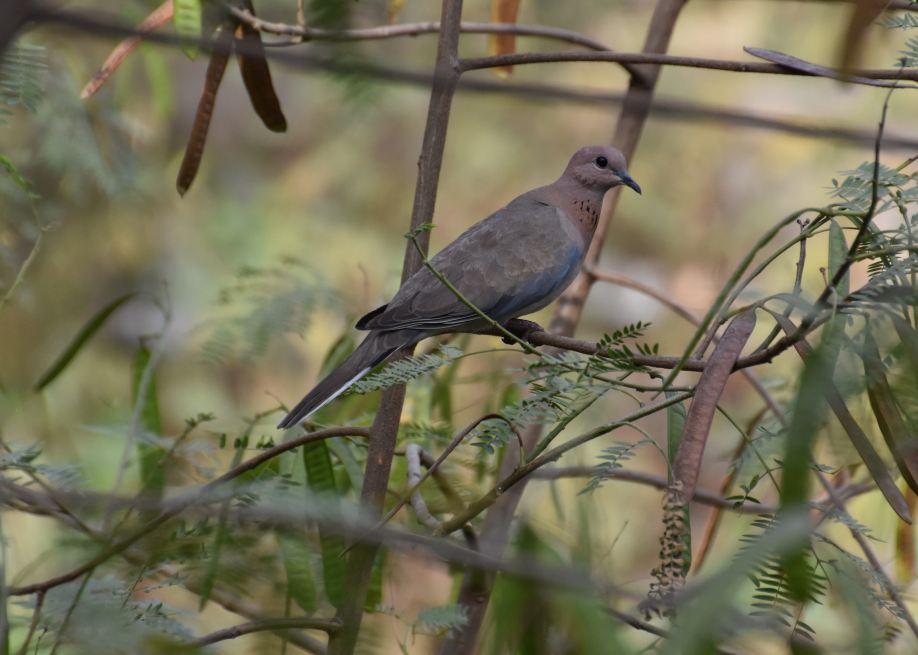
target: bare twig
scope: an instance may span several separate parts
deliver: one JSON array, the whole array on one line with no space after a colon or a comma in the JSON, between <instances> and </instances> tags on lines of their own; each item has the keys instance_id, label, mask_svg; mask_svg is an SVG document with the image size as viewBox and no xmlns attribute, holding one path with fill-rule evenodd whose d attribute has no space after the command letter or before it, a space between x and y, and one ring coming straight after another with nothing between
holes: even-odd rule
<instances>
[{"instance_id":1,"label":"bare twig","mask_svg":"<svg viewBox=\"0 0 918 655\"><path fill-rule=\"evenodd\" d=\"M598 280L635 290L655 299L696 326L701 321L690 310L676 301L655 290L641 282L625 276L601 269L595 266L586 266L584 270L586 274Z\"/></svg>"},{"instance_id":2,"label":"bare twig","mask_svg":"<svg viewBox=\"0 0 918 655\"><path fill-rule=\"evenodd\" d=\"M534 345L549 346L588 355L603 354L597 347L595 343L571 338L548 332L533 332L529 338L529 342ZM733 370L738 370L771 362L778 355L784 352L807 335L795 333L784 337L765 350L738 359ZM635 365L663 369L674 369L682 361L680 357L658 355L648 356L642 355L629 358L627 362ZM707 364L704 360L689 359L681 367L682 371L703 372ZM831 317L831 312L819 316L808 328L808 333L820 326ZM489 330L480 333L495 336L501 335Z\"/></svg>"},{"instance_id":3,"label":"bare twig","mask_svg":"<svg viewBox=\"0 0 918 655\"><path fill-rule=\"evenodd\" d=\"M477 419L458 434L451 442L437 460L428 467L428 471L409 487L408 491L378 523L368 532L373 533L388 522L413 496L420 488L421 484L437 471L439 467L472 430L484 421L496 419L506 422L521 440L520 436L514 425L501 414L491 413ZM364 534L353 543L345 552L368 536Z\"/></svg>"},{"instance_id":4,"label":"bare twig","mask_svg":"<svg viewBox=\"0 0 918 655\"><path fill-rule=\"evenodd\" d=\"M706 505L743 512L762 513L773 513L777 511L777 506L747 502L736 505L737 501L728 499L702 490L696 489L691 501ZM651 486L663 490L667 489L669 485L667 478L648 473L624 469L610 469L602 473L602 477L612 480L618 480ZM597 467L587 466L574 467L543 468L533 472L531 476L533 480L550 480L568 478L591 477L597 475Z\"/></svg>"},{"instance_id":5,"label":"bare twig","mask_svg":"<svg viewBox=\"0 0 918 655\"><path fill-rule=\"evenodd\" d=\"M869 80L901 80L918 81L918 71L906 71L902 69L859 69L851 71L851 77L843 76L830 69L820 71L815 68L806 70L768 63L748 62L733 60L722 60L651 53L586 52L578 51L561 51L563 52L522 53L463 59L460 66L463 72L488 68L541 63L582 62L599 62L677 66L729 72L828 77L858 84L858 78ZM918 88L911 85L901 85L897 88Z\"/></svg>"},{"instance_id":6,"label":"bare twig","mask_svg":"<svg viewBox=\"0 0 918 655\"><path fill-rule=\"evenodd\" d=\"M624 623L639 630L647 632L663 638L669 638L670 632L638 618L610 607L606 607L605 611L615 618ZM714 650L721 655L740 655L735 651L719 647Z\"/></svg>"},{"instance_id":7,"label":"bare twig","mask_svg":"<svg viewBox=\"0 0 918 655\"><path fill-rule=\"evenodd\" d=\"M311 617L289 617L287 618L275 618L259 620L233 626L220 630L190 641L186 645L191 648L200 648L221 641L237 638L244 635L264 631L274 631L300 628L305 629L320 630L330 633L340 629L340 624L333 619L323 619Z\"/></svg>"},{"instance_id":8,"label":"bare twig","mask_svg":"<svg viewBox=\"0 0 918 655\"><path fill-rule=\"evenodd\" d=\"M806 73L774 64L673 56L646 52L638 53L562 51L542 53L529 53L478 58L457 60L458 73L476 69L531 63L550 63L591 61L624 64L645 65L649 67L666 65L733 72L807 76ZM213 50L213 43L207 40L175 37L167 34L147 33L96 19L76 11L52 9L41 7L31 12L30 19L40 22L56 23L87 31L110 36L121 37L136 36L148 41L178 45L194 45L206 50ZM878 80L899 80L918 81L918 70L890 69L857 69L850 72L855 76ZM294 54L277 52L275 48L268 58L297 65L316 65L322 59L306 54ZM359 67L351 66L351 70L374 71L373 66ZM236 48L243 56L250 53L240 48ZM898 88L912 88L910 85Z\"/></svg>"},{"instance_id":9,"label":"bare twig","mask_svg":"<svg viewBox=\"0 0 918 655\"><path fill-rule=\"evenodd\" d=\"M35 606L27 635L17 655L26 655L31 640L35 632L41 616L41 611L45 597L46 592L42 591L36 595Z\"/></svg>"},{"instance_id":10,"label":"bare twig","mask_svg":"<svg viewBox=\"0 0 918 655\"><path fill-rule=\"evenodd\" d=\"M723 124L771 129L803 136L834 139L861 144L873 143L873 132L801 124L797 122L760 116L747 112L701 106L678 100L652 99L651 110L654 114L671 119L708 120ZM534 98L540 101L557 100L593 104L622 104L626 98L626 94L528 83L508 83L479 79L469 79L458 82L458 88L470 91L516 95ZM337 72L358 72L363 75L390 81L428 86L432 82L431 75L371 65L347 64L308 53L295 54L270 52L268 58L299 67ZM166 34L147 34L80 15L75 15L69 23L61 17L60 22L95 33L120 37L127 36L170 45L196 45L204 51L216 49L212 41L181 38ZM914 149L918 144L913 138L885 136L883 144L888 148ZM244 44L236 43L236 50L243 55L250 54Z\"/></svg>"},{"instance_id":11,"label":"bare twig","mask_svg":"<svg viewBox=\"0 0 918 655\"><path fill-rule=\"evenodd\" d=\"M806 257L806 248L807 238L800 239L799 258L796 267L796 275L792 295L799 296L802 288L802 277L804 269ZM776 324L770 333L763 341L753 352L758 352L767 348L773 341L781 331L781 327ZM811 221L798 219L801 234ZM794 308L790 303L783 314L785 318L789 318Z\"/></svg>"}]
</instances>

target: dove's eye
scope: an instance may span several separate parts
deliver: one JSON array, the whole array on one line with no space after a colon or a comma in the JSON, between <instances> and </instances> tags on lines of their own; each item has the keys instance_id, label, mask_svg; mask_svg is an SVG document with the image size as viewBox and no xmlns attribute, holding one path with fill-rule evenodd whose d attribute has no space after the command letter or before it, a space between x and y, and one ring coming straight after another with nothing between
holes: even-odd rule
<instances>
[{"instance_id":1,"label":"dove's eye","mask_svg":"<svg viewBox=\"0 0 918 655\"><path fill-rule=\"evenodd\" d=\"M608 160L605 156L600 156L595 159L595 161L596 165L601 168L605 168L608 164Z\"/></svg>"}]
</instances>

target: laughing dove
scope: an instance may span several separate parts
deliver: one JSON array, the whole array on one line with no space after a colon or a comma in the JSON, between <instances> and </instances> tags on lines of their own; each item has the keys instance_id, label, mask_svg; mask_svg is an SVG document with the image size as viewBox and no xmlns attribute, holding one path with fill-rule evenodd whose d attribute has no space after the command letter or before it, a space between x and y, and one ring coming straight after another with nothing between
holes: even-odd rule
<instances>
[{"instance_id":1,"label":"laughing dove","mask_svg":"<svg viewBox=\"0 0 918 655\"><path fill-rule=\"evenodd\" d=\"M474 225L430 260L431 265L484 314L501 325L543 308L555 300L578 275L594 234L606 191L621 184L641 193L639 185L627 174L625 158L616 148L591 146L580 149L572 158L562 176L552 184L526 192L484 220ZM391 302L363 316L355 328L371 332L357 349L338 367L305 396L277 427L284 429L295 426L337 396L396 351L431 336L448 332L477 332L489 326L425 267L412 276L398 291Z\"/></svg>"}]
</instances>

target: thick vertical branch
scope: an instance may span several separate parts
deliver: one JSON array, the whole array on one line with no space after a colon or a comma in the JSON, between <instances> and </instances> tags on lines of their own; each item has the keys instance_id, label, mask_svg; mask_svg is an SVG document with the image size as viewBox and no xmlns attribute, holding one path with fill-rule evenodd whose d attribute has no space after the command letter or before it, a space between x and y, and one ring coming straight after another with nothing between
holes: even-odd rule
<instances>
[{"instance_id":1,"label":"thick vertical branch","mask_svg":"<svg viewBox=\"0 0 918 655\"><path fill-rule=\"evenodd\" d=\"M661 70L661 66L647 65L641 67L638 74L632 76L612 142L630 162L650 112L653 94ZM492 580L480 571L470 570L466 574L457 602L467 608L469 617L467 625L444 643L441 655L470 655L474 652L479 630L489 601ZM526 485L524 480L503 494L498 502L490 508L484 522L480 540L482 552L496 558L502 557L509 537L510 524ZM586 297L595 279L583 271L557 302L549 332L572 336L580 318ZM652 17L643 52L662 54L666 52L678 15L687 0L659 0ZM604 202L604 210L586 260L585 271L597 264L612 215L617 204L620 187L611 190ZM519 454L508 448L497 479L504 479L519 465ZM524 446L527 453L533 448L541 433L541 425L532 425L524 432Z\"/></svg>"},{"instance_id":2,"label":"thick vertical branch","mask_svg":"<svg viewBox=\"0 0 918 655\"><path fill-rule=\"evenodd\" d=\"M421 153L418 164L419 169L410 227L412 232L423 224L432 221L452 99L460 75L458 67L458 45L462 6L462 0L443 0L435 73ZM373 438L369 447L364 482L361 495L361 506L365 519L375 523L381 515L388 483L405 392L404 384L384 390L371 433ZM350 552L343 596L338 607L337 618L343 622L342 629L329 637L328 655L350 655L354 649L378 546L374 544L359 544ZM410 240L406 245L402 277L402 284L422 267L422 257ZM429 243L429 233L424 232L417 238L426 254ZM411 354L413 346L397 353L390 361L396 361Z\"/></svg>"},{"instance_id":3,"label":"thick vertical branch","mask_svg":"<svg viewBox=\"0 0 918 655\"><path fill-rule=\"evenodd\" d=\"M641 66L642 77L632 76L612 141L612 145L621 151L630 164L649 115L654 92L661 70L660 66ZM579 321L585 300L595 279L586 273L582 273L558 300L549 331L567 336L572 336ZM648 53L665 54L678 16L687 0L659 0L654 12L643 52ZM605 199L602 214L589 252L586 259L585 270L598 263L607 231L618 202L621 186L611 190Z\"/></svg>"}]
</instances>

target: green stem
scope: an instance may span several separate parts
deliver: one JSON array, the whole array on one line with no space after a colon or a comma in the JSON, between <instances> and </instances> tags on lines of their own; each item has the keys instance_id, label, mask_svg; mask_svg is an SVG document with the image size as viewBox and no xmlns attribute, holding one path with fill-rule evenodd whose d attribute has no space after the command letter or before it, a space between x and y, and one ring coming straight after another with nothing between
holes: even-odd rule
<instances>
[{"instance_id":1,"label":"green stem","mask_svg":"<svg viewBox=\"0 0 918 655\"><path fill-rule=\"evenodd\" d=\"M739 432L746 443L753 451L763 467L766 473L774 485L776 490L780 491L780 487L767 463L755 445L754 442L737 422L718 404L717 409L735 428Z\"/></svg>"},{"instance_id":2,"label":"green stem","mask_svg":"<svg viewBox=\"0 0 918 655\"><path fill-rule=\"evenodd\" d=\"M459 529L469 521L495 503L503 493L537 469L560 458L564 454L574 448L606 434L620 427L628 425L641 418L652 414L691 397L694 392L684 392L673 396L656 404L638 410L614 422L597 427L546 452L514 470L507 478L483 496L471 504L463 511L441 525L435 535L444 535Z\"/></svg>"},{"instance_id":3,"label":"green stem","mask_svg":"<svg viewBox=\"0 0 918 655\"><path fill-rule=\"evenodd\" d=\"M741 278L759 251L763 248L785 227L808 212L825 213L823 209L807 208L794 213L782 220L764 235L740 263L723 288L706 315L702 320L679 361L662 383L663 389L667 389L683 367L709 327L721 311L731 291Z\"/></svg>"}]
</instances>

